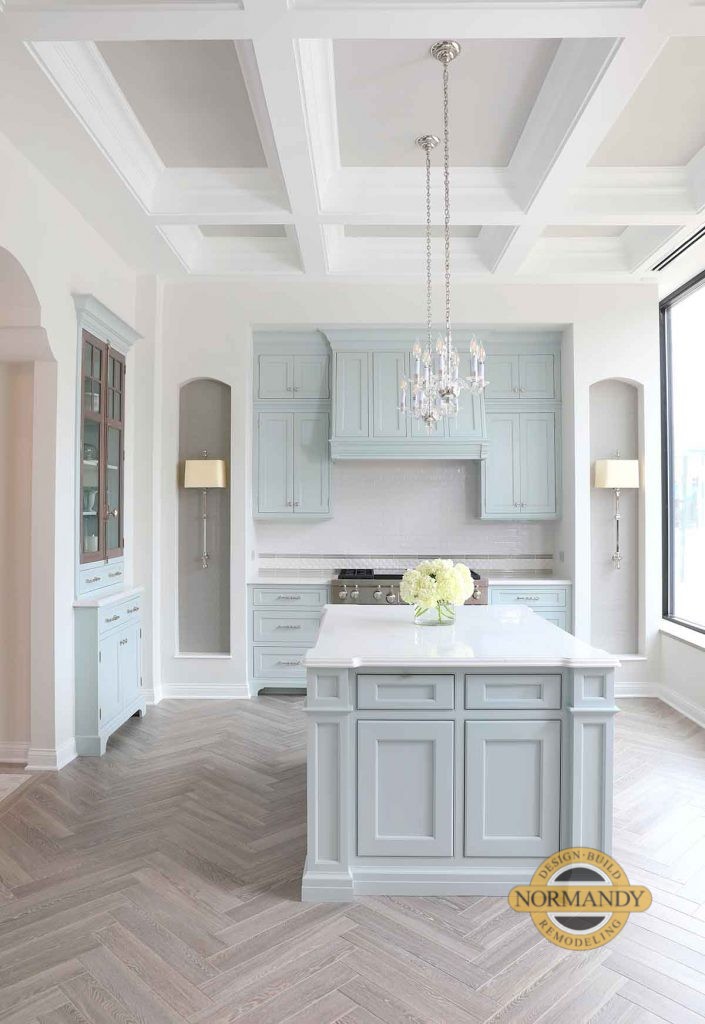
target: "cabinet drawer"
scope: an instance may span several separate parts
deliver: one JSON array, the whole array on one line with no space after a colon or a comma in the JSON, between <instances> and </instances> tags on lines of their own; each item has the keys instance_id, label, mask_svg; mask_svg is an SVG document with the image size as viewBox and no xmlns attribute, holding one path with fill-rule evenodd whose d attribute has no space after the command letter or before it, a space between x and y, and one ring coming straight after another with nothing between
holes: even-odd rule
<instances>
[{"instance_id":1,"label":"cabinet drawer","mask_svg":"<svg viewBox=\"0 0 705 1024\"><path fill-rule=\"evenodd\" d=\"M525 604L530 607L553 608L565 608L567 604L567 589L563 587L556 587L542 586L530 588L492 587L490 591L490 600L492 604Z\"/></svg>"},{"instance_id":2,"label":"cabinet drawer","mask_svg":"<svg viewBox=\"0 0 705 1024\"><path fill-rule=\"evenodd\" d=\"M124 568L122 562L106 564L89 565L81 569L79 573L78 594L83 595L104 588L120 585L124 579Z\"/></svg>"},{"instance_id":3,"label":"cabinet drawer","mask_svg":"<svg viewBox=\"0 0 705 1024\"><path fill-rule=\"evenodd\" d=\"M298 588L292 587L259 587L253 588L253 604L254 608L261 607L278 608L283 610L301 608L320 608L327 603L328 595L328 588L324 586Z\"/></svg>"},{"instance_id":4,"label":"cabinet drawer","mask_svg":"<svg viewBox=\"0 0 705 1024\"><path fill-rule=\"evenodd\" d=\"M143 603L141 596L137 595L118 603L107 605L98 609L98 629L101 634L116 628L140 623Z\"/></svg>"},{"instance_id":5,"label":"cabinet drawer","mask_svg":"<svg viewBox=\"0 0 705 1024\"><path fill-rule=\"evenodd\" d=\"M290 679L294 681L306 681L306 670L303 664L303 660L307 647L287 646L275 647L252 647L252 674L254 679Z\"/></svg>"},{"instance_id":6,"label":"cabinet drawer","mask_svg":"<svg viewBox=\"0 0 705 1024\"><path fill-rule=\"evenodd\" d=\"M536 609L537 614L549 622L566 631L568 622L566 612L559 610L554 611L545 609Z\"/></svg>"},{"instance_id":7,"label":"cabinet drawer","mask_svg":"<svg viewBox=\"0 0 705 1024\"><path fill-rule=\"evenodd\" d=\"M454 706L454 675L443 676L412 674L362 674L357 676L357 708L362 709L397 709L452 710Z\"/></svg>"},{"instance_id":8,"label":"cabinet drawer","mask_svg":"<svg viewBox=\"0 0 705 1024\"><path fill-rule=\"evenodd\" d=\"M320 615L317 611L309 614L286 615L278 610L256 609L254 612L253 643L277 642L286 643L303 643L314 642L318 632L320 620Z\"/></svg>"},{"instance_id":9,"label":"cabinet drawer","mask_svg":"<svg viewBox=\"0 0 705 1024\"><path fill-rule=\"evenodd\" d=\"M562 678L560 674L474 674L465 676L465 709L550 709L559 709L561 705L561 682Z\"/></svg>"}]
</instances>

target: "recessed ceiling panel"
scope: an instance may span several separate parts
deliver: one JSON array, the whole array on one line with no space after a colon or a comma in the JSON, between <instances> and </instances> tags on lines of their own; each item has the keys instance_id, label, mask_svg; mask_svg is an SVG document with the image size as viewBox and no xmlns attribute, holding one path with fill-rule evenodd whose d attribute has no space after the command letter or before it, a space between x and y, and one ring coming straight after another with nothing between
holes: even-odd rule
<instances>
[{"instance_id":1,"label":"recessed ceiling panel","mask_svg":"<svg viewBox=\"0 0 705 1024\"><path fill-rule=\"evenodd\" d=\"M382 238L425 238L426 228L422 225L345 225L344 230L345 237ZM451 227L451 236L476 238L480 234L481 226L464 226L456 225ZM432 237L437 238L443 236L443 227L439 225L433 225L431 231Z\"/></svg>"},{"instance_id":2,"label":"recessed ceiling panel","mask_svg":"<svg viewBox=\"0 0 705 1024\"><path fill-rule=\"evenodd\" d=\"M554 225L546 227L542 233L544 237L583 238L587 238L592 237L601 238L620 237L623 233L626 227L617 225L585 225L581 226L567 225Z\"/></svg>"},{"instance_id":3,"label":"recessed ceiling panel","mask_svg":"<svg viewBox=\"0 0 705 1024\"><path fill-rule=\"evenodd\" d=\"M234 44L229 41L142 41L100 43L99 49L118 85L150 139L159 156L167 167L233 167L237 168L264 167L266 163Z\"/></svg>"},{"instance_id":4,"label":"recessed ceiling panel","mask_svg":"<svg viewBox=\"0 0 705 1024\"><path fill-rule=\"evenodd\" d=\"M413 144L416 137L427 133L442 134L442 66L428 54L433 41L342 40L334 42L334 57L341 160L343 166L421 166L424 154ZM559 40L547 39L464 40L461 54L451 65L451 162L457 166L507 166L558 47ZM436 151L433 162L440 161L440 153Z\"/></svg>"},{"instance_id":5,"label":"recessed ceiling panel","mask_svg":"<svg viewBox=\"0 0 705 1024\"><path fill-rule=\"evenodd\" d=\"M243 225L221 224L213 224L211 225L200 225L201 234L205 237L210 238L259 237L286 237L286 231L284 225Z\"/></svg>"},{"instance_id":6,"label":"recessed ceiling panel","mask_svg":"<svg viewBox=\"0 0 705 1024\"><path fill-rule=\"evenodd\" d=\"M681 166L687 163L705 143L705 38L673 38L666 45L597 151L591 163L596 166Z\"/></svg>"}]
</instances>

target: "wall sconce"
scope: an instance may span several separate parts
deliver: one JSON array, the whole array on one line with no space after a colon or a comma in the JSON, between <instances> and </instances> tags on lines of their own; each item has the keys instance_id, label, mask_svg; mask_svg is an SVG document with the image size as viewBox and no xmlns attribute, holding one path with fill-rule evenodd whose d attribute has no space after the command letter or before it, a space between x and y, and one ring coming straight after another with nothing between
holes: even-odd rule
<instances>
[{"instance_id":1,"label":"wall sconce","mask_svg":"<svg viewBox=\"0 0 705 1024\"><path fill-rule=\"evenodd\" d=\"M209 557L207 549L207 490L211 488L221 489L227 487L227 480L226 463L222 460L208 459L208 452L204 449L201 459L193 460L185 460L184 469L184 487L200 489L202 493L202 569L208 569Z\"/></svg>"},{"instance_id":2,"label":"wall sconce","mask_svg":"<svg viewBox=\"0 0 705 1024\"><path fill-rule=\"evenodd\" d=\"M615 568L621 568L622 556L620 552L620 494L622 489L631 488L639 488L640 484L639 475L639 460L620 459L618 450L614 459L596 460L595 467L594 487L602 489L614 489L615 496L616 547L612 559Z\"/></svg>"}]
</instances>

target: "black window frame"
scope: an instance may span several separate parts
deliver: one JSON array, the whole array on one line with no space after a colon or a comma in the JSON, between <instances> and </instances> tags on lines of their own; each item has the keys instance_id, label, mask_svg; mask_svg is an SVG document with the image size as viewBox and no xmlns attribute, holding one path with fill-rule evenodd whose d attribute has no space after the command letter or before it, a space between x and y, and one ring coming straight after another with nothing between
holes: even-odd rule
<instances>
[{"instance_id":1,"label":"black window frame","mask_svg":"<svg viewBox=\"0 0 705 1024\"><path fill-rule=\"evenodd\" d=\"M673 612L674 602L674 590L672 573L673 529L672 507L673 481L672 450L673 415L671 344L668 315L672 306L690 293L705 287L705 270L666 296L659 304L661 369L662 485L662 619L705 635L705 624L694 623L677 617Z\"/></svg>"}]
</instances>

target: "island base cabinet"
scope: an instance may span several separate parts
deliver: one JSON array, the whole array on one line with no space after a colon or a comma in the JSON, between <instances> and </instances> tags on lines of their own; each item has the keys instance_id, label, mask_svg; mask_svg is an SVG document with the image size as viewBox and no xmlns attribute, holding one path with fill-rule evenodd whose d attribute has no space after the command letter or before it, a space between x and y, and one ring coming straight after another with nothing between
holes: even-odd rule
<instances>
[{"instance_id":1,"label":"island base cabinet","mask_svg":"<svg viewBox=\"0 0 705 1024\"><path fill-rule=\"evenodd\" d=\"M525 721L469 721L465 723L465 855L497 857L544 857L559 849L561 752L561 722L557 721Z\"/></svg>"},{"instance_id":2,"label":"island base cabinet","mask_svg":"<svg viewBox=\"0 0 705 1024\"><path fill-rule=\"evenodd\" d=\"M362 856L451 856L453 852L453 723L445 721L362 721L358 723L358 854Z\"/></svg>"}]
</instances>

